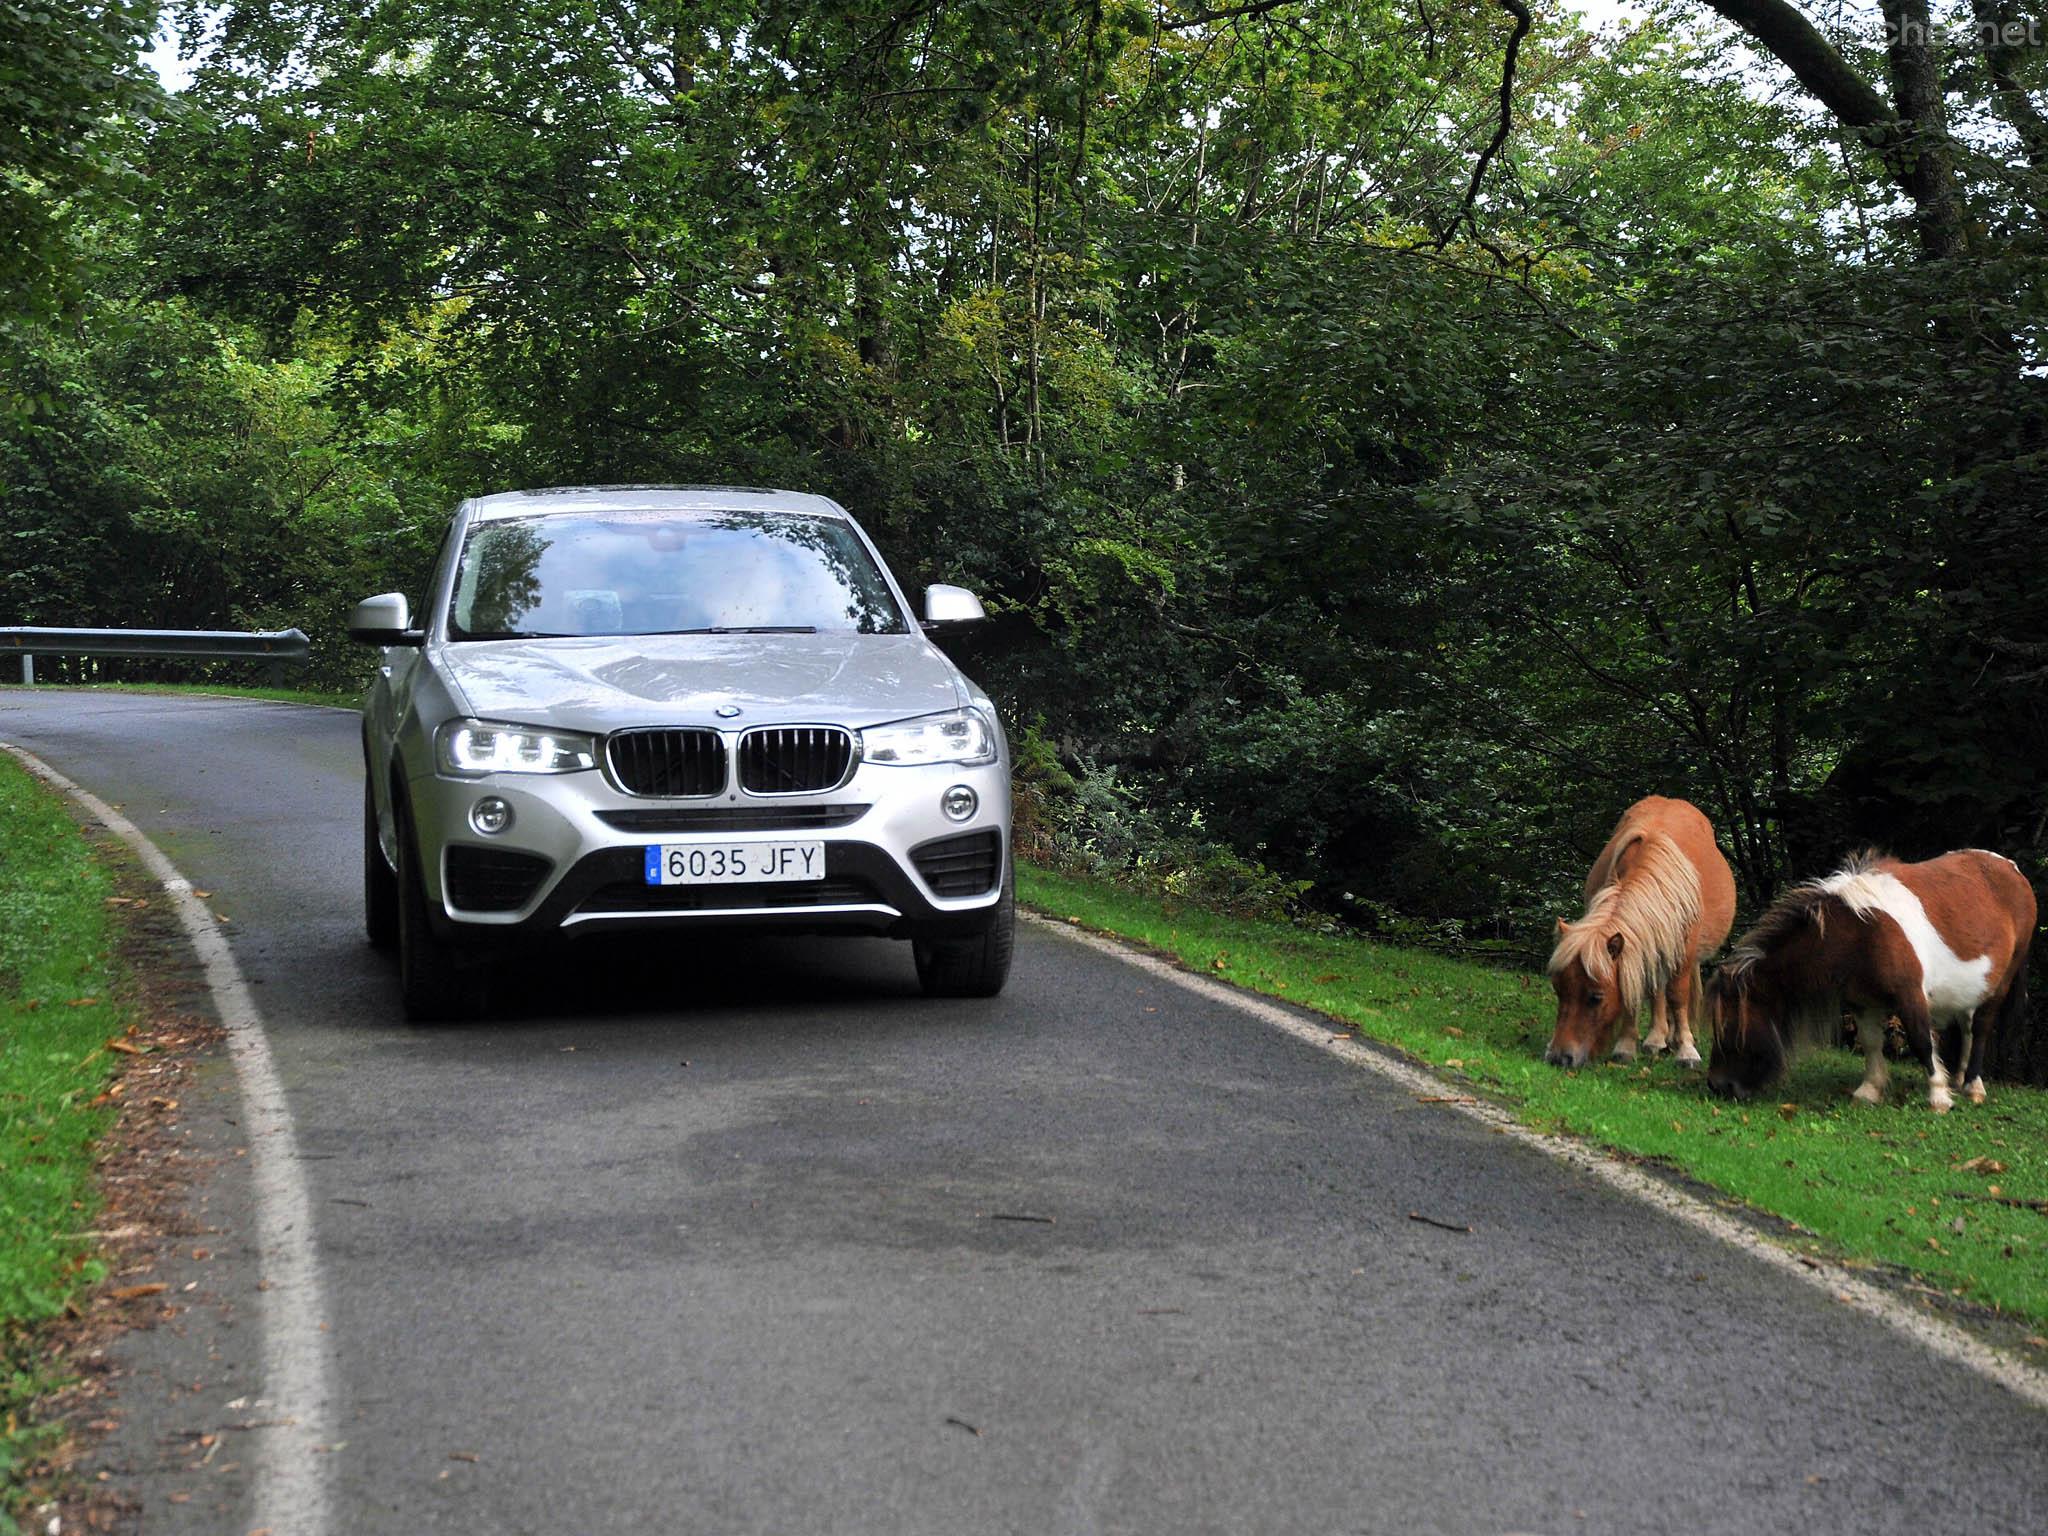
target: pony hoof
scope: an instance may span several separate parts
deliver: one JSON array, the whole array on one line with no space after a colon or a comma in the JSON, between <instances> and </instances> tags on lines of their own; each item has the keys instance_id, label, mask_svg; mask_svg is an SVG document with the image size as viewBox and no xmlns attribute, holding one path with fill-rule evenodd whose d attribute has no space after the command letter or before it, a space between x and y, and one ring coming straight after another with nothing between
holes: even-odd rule
<instances>
[{"instance_id":1,"label":"pony hoof","mask_svg":"<svg viewBox=\"0 0 2048 1536\"><path fill-rule=\"evenodd\" d=\"M1701 1063L1702 1059L1696 1048L1690 1045L1680 1046L1675 1058L1679 1065L1688 1069L1697 1068Z\"/></svg>"},{"instance_id":2,"label":"pony hoof","mask_svg":"<svg viewBox=\"0 0 2048 1536\"><path fill-rule=\"evenodd\" d=\"M1986 1099L1986 1087L1981 1079L1976 1079L1967 1085L1966 1092L1973 1105L1982 1105Z\"/></svg>"},{"instance_id":3,"label":"pony hoof","mask_svg":"<svg viewBox=\"0 0 2048 1536\"><path fill-rule=\"evenodd\" d=\"M1631 1041L1625 1041L1615 1045L1610 1053L1613 1060L1621 1062L1633 1061L1638 1053L1637 1045Z\"/></svg>"},{"instance_id":4,"label":"pony hoof","mask_svg":"<svg viewBox=\"0 0 2048 1536\"><path fill-rule=\"evenodd\" d=\"M1868 1083L1857 1086L1852 1095L1854 1101L1873 1106L1883 1105L1885 1099L1884 1090Z\"/></svg>"},{"instance_id":5,"label":"pony hoof","mask_svg":"<svg viewBox=\"0 0 2048 1536\"><path fill-rule=\"evenodd\" d=\"M1929 1109L1936 1114L1946 1114L1953 1108L1953 1100L1947 1093L1929 1096Z\"/></svg>"},{"instance_id":6,"label":"pony hoof","mask_svg":"<svg viewBox=\"0 0 2048 1536\"><path fill-rule=\"evenodd\" d=\"M1670 1042L1667 1036L1653 1032L1643 1043L1644 1050L1651 1056L1658 1056L1667 1052L1670 1048Z\"/></svg>"}]
</instances>

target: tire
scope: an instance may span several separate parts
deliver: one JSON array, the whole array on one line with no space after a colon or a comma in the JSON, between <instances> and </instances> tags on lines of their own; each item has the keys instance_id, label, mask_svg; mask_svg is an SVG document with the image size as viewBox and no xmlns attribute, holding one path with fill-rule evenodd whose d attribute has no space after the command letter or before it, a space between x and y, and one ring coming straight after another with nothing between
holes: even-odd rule
<instances>
[{"instance_id":1,"label":"tire","mask_svg":"<svg viewBox=\"0 0 2048 1536\"><path fill-rule=\"evenodd\" d=\"M365 930L370 946L381 951L389 951L399 943L399 890L397 876L386 860L378 841L374 796L366 774L363 815L364 831L363 865Z\"/></svg>"},{"instance_id":2,"label":"tire","mask_svg":"<svg viewBox=\"0 0 2048 1536\"><path fill-rule=\"evenodd\" d=\"M983 932L966 936L913 941L916 970L926 997L996 997L1004 988L1010 967L1015 935L1014 871L1006 867L1001 894L988 927Z\"/></svg>"},{"instance_id":3,"label":"tire","mask_svg":"<svg viewBox=\"0 0 2048 1536\"><path fill-rule=\"evenodd\" d=\"M466 963L460 949L439 936L431 926L419 860L416 832L409 814L400 810L398 822L399 866L395 881L397 888L397 939L405 1016L414 1023L468 1019L483 1011L483 975Z\"/></svg>"}]
</instances>

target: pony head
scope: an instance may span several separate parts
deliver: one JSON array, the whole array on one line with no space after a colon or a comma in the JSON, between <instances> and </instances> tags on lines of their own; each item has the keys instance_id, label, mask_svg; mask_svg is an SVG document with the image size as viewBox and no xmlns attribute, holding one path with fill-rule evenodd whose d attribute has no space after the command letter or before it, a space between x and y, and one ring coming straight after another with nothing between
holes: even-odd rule
<instances>
[{"instance_id":1,"label":"pony head","mask_svg":"<svg viewBox=\"0 0 2048 1536\"><path fill-rule=\"evenodd\" d=\"M1746 1101L1784 1076L1790 1055L1786 1013L1768 980L1756 970L1753 955L1738 954L1717 970L1705 986L1705 1010L1712 1040L1707 1078L1709 1090L1718 1097Z\"/></svg>"},{"instance_id":2,"label":"pony head","mask_svg":"<svg viewBox=\"0 0 2048 1536\"><path fill-rule=\"evenodd\" d=\"M1558 1003L1557 1021L1544 1059L1552 1064L1576 1068L1607 1052L1628 1013L1631 1002L1623 962L1629 939L1617 929L1601 932L1603 925L1591 920L1573 924L1560 919L1557 926L1558 941L1548 967Z\"/></svg>"}]
</instances>

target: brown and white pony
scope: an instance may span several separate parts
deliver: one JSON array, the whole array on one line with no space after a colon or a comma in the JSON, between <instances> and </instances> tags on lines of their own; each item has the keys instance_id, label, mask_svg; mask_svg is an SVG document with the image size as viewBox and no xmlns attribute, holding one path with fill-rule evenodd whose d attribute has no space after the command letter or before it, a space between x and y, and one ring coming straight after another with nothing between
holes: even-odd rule
<instances>
[{"instance_id":1,"label":"brown and white pony","mask_svg":"<svg viewBox=\"0 0 2048 1536\"><path fill-rule=\"evenodd\" d=\"M1986 1043L1995 1025L2018 1022L2026 1008L2025 974L2037 913L2034 891L2014 864L2002 856L1974 848L1906 864L1868 852L1852 858L1835 874L1793 887L1772 906L1708 984L1714 1038L1708 1085L1717 1095L1745 1098L1779 1079L1799 1045L1831 1036L1845 1006L1854 1011L1867 1070L1853 1097L1870 1105L1884 1102L1887 1077L1883 1048L1886 1018L1899 1017L1909 1047L1929 1073L1929 1105L1937 1114L1950 1109L1952 1080L1977 1104L1985 1098L1982 1067Z\"/></svg>"},{"instance_id":2,"label":"brown and white pony","mask_svg":"<svg viewBox=\"0 0 2048 1536\"><path fill-rule=\"evenodd\" d=\"M1558 1016L1545 1060L1574 1068L1609 1048L1618 1059L1636 1056L1638 1019L1646 1001L1653 1007L1653 1027L1644 1045L1654 1054L1675 1043L1678 1061L1691 1067L1701 1061L1693 1036L1700 961L1719 947L1731 927L1735 903L1734 879L1706 817L1687 801L1652 796L1627 810L1586 878L1586 913L1576 922L1558 921L1556 946L1547 966L1558 998Z\"/></svg>"}]
</instances>

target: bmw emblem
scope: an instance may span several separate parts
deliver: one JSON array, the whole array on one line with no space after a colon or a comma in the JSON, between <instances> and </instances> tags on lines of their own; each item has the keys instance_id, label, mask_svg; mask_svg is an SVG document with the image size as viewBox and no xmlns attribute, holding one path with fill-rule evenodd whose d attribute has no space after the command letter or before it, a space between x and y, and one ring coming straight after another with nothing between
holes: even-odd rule
<instances>
[{"instance_id":1,"label":"bmw emblem","mask_svg":"<svg viewBox=\"0 0 2048 1536\"><path fill-rule=\"evenodd\" d=\"M714 712L719 719L732 719L741 715L742 711L740 707L732 704L717 706Z\"/></svg>"}]
</instances>

